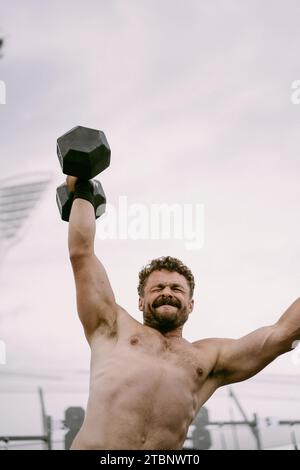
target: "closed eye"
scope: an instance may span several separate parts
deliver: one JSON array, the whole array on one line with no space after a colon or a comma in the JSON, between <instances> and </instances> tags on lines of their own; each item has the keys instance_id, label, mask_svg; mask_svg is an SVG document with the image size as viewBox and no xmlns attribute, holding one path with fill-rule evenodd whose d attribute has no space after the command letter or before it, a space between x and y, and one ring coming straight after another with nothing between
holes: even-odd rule
<instances>
[{"instance_id":1,"label":"closed eye","mask_svg":"<svg viewBox=\"0 0 300 470\"><path fill-rule=\"evenodd\" d=\"M163 285L159 285L154 287L151 289L151 292L157 292L163 289L164 289L165 286ZM175 291L182 292L180 293L184 293L184 289L183 288L179 286L174 285L170 287L172 288L171 289Z\"/></svg>"}]
</instances>

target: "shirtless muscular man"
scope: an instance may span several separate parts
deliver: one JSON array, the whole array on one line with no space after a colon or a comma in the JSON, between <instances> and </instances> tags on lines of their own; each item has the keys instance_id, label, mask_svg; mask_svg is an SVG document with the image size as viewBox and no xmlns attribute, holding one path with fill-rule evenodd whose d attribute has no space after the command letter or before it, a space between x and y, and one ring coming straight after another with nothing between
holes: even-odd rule
<instances>
[{"instance_id":1,"label":"shirtless muscular man","mask_svg":"<svg viewBox=\"0 0 300 470\"><path fill-rule=\"evenodd\" d=\"M191 343L182 337L183 326L193 309L194 278L190 270L178 260L169 256L154 260L139 273L139 308L143 313L144 324L137 321L117 303L104 267L94 253L95 213L92 200L82 199L80 191L76 191L78 178L67 176L68 190L75 193L69 221L68 248L76 285L78 314L91 350L90 393L84 422L72 445L72 449L176 450L182 448L189 426L202 406L218 387L247 379L256 374L277 357L291 350L294 342L300 339L300 298L293 303L274 325L262 327L239 339L208 338Z\"/></svg>"}]
</instances>

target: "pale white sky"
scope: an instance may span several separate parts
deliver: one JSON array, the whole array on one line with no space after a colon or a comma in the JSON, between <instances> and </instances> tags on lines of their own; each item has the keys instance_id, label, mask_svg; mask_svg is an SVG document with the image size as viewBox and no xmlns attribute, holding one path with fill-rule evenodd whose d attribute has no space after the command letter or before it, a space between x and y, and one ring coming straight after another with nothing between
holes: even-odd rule
<instances>
[{"instance_id":1,"label":"pale white sky","mask_svg":"<svg viewBox=\"0 0 300 470\"><path fill-rule=\"evenodd\" d=\"M130 203L184 203L205 204L205 243L200 251L187 251L183 241L96 240L96 252L107 270L118 301L137 319L142 319L137 307L137 272L152 257L170 254L183 260L193 270L196 280L195 309L184 331L187 339L192 341L207 336L238 337L261 326L274 322L299 295L300 268L299 175L299 133L300 105L291 104L291 83L299 77L299 2L290 0L203 1L199 0L82 0L72 1L0 0L1 17L0 30L6 37L4 57L0 62L0 79L6 83L7 92L6 105L0 105L1 153L1 178L28 171L49 171L54 175L52 183L24 229L22 241L7 254L0 269L1 306L0 311L0 336L7 344L7 370L88 369L89 353L76 313L74 284L67 251L67 224L60 220L55 201L55 189L63 180L56 154L56 138L77 124L104 129L112 150L112 166L100 177L109 201L117 205L119 195L126 195ZM300 368L287 354L265 369L270 373L299 375Z\"/></svg>"}]
</instances>

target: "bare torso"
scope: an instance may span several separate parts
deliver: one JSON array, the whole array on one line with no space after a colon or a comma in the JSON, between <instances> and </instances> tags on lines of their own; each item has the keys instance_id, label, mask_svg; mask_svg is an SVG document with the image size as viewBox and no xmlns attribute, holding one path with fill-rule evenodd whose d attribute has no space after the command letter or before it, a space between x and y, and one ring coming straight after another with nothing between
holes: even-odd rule
<instances>
[{"instance_id":1,"label":"bare torso","mask_svg":"<svg viewBox=\"0 0 300 470\"><path fill-rule=\"evenodd\" d=\"M217 379L211 374L216 360L214 350L204 342L190 343L181 338L167 338L157 331L139 323L120 308L118 312L118 335L108 338L96 332L91 341L91 360L90 393L84 423L73 443L72 449L133 449L181 449L185 440L188 429L199 409L217 388Z\"/></svg>"}]
</instances>

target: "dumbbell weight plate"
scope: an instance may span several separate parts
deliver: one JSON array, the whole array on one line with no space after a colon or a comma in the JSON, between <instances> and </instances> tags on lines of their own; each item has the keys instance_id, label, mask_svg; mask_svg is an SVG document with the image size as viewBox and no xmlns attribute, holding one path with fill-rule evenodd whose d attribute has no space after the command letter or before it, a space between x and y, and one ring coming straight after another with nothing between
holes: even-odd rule
<instances>
[{"instance_id":1,"label":"dumbbell weight plate","mask_svg":"<svg viewBox=\"0 0 300 470\"><path fill-rule=\"evenodd\" d=\"M88 128L81 126L77 126L72 129L57 139L57 154L63 173L67 175L76 176L88 180L93 178L108 167L110 162L111 151L104 132L97 130Z\"/></svg>"},{"instance_id":2,"label":"dumbbell weight plate","mask_svg":"<svg viewBox=\"0 0 300 470\"><path fill-rule=\"evenodd\" d=\"M69 222L69 220L73 199L74 193L68 191L67 185L68 184L64 183L57 187L56 194L56 200L62 220ZM101 183L97 180L92 180L91 182L94 187L95 209L95 213L96 219L105 213L106 201L106 197L103 189Z\"/></svg>"}]
</instances>

